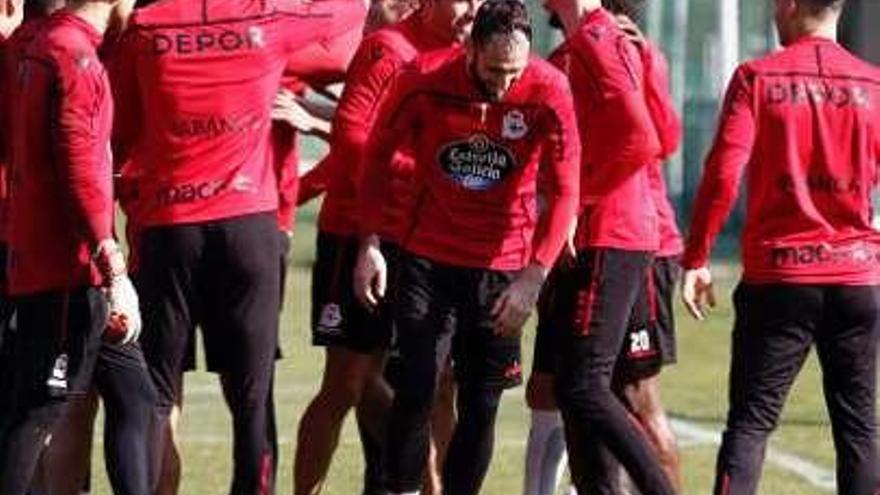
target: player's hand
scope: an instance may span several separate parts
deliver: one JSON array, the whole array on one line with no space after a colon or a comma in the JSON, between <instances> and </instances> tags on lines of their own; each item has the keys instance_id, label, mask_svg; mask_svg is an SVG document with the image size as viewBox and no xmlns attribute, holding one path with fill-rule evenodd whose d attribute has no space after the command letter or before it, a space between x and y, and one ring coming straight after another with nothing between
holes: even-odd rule
<instances>
[{"instance_id":1,"label":"player's hand","mask_svg":"<svg viewBox=\"0 0 880 495\"><path fill-rule=\"evenodd\" d=\"M628 15L621 14L614 16L618 26L624 32L633 43L640 46L646 42L646 38L639 27Z\"/></svg>"},{"instance_id":2,"label":"player's hand","mask_svg":"<svg viewBox=\"0 0 880 495\"><path fill-rule=\"evenodd\" d=\"M114 277L109 286L104 289L109 309L109 319L104 334L104 340L114 344L124 345L136 341L141 333L142 323L139 305L139 299L131 280L125 274Z\"/></svg>"},{"instance_id":3,"label":"player's hand","mask_svg":"<svg viewBox=\"0 0 880 495\"><path fill-rule=\"evenodd\" d=\"M316 131L318 126L315 118L302 106L295 95L288 90L282 89L276 95L271 112L271 119L284 122L292 127L304 133L310 133Z\"/></svg>"},{"instance_id":4,"label":"player's hand","mask_svg":"<svg viewBox=\"0 0 880 495\"><path fill-rule=\"evenodd\" d=\"M705 319L709 308L714 308L716 303L713 286L712 275L708 267L703 267L695 269L685 270L682 281L682 300L689 313L696 319L701 321Z\"/></svg>"},{"instance_id":5,"label":"player's hand","mask_svg":"<svg viewBox=\"0 0 880 495\"><path fill-rule=\"evenodd\" d=\"M576 217L572 223L567 234L562 253L561 252L559 263L563 266L570 267L576 265L577 255L577 250L575 244L575 239L578 222Z\"/></svg>"},{"instance_id":6,"label":"player's hand","mask_svg":"<svg viewBox=\"0 0 880 495\"><path fill-rule=\"evenodd\" d=\"M381 252L378 236L370 236L362 242L354 273L354 288L355 294L360 303L370 310L375 310L385 295L387 284L387 267L385 259Z\"/></svg>"},{"instance_id":7,"label":"player's hand","mask_svg":"<svg viewBox=\"0 0 880 495\"><path fill-rule=\"evenodd\" d=\"M549 271L544 267L533 262L522 271L505 291L501 295L495 303L491 312L495 334L503 336L517 336L524 325L536 304L543 284Z\"/></svg>"}]
</instances>

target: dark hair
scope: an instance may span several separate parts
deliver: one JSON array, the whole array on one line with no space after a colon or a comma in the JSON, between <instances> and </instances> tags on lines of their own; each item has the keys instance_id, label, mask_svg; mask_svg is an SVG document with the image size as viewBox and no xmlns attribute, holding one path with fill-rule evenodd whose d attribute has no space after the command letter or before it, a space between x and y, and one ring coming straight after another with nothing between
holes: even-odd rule
<instances>
[{"instance_id":1,"label":"dark hair","mask_svg":"<svg viewBox=\"0 0 880 495\"><path fill-rule=\"evenodd\" d=\"M819 14L828 10L840 10L843 6L846 0L797 0L801 3L806 5L812 12Z\"/></svg>"},{"instance_id":2,"label":"dark hair","mask_svg":"<svg viewBox=\"0 0 880 495\"><path fill-rule=\"evenodd\" d=\"M622 14L632 18L636 17L644 1L642 0L602 0L602 4L605 9L615 14Z\"/></svg>"},{"instance_id":3,"label":"dark hair","mask_svg":"<svg viewBox=\"0 0 880 495\"><path fill-rule=\"evenodd\" d=\"M522 0L489 0L480 7L476 14L471 35L474 45L483 46L494 36L499 34L510 35L517 31L522 32L530 42L532 38L532 28L527 8Z\"/></svg>"}]
</instances>

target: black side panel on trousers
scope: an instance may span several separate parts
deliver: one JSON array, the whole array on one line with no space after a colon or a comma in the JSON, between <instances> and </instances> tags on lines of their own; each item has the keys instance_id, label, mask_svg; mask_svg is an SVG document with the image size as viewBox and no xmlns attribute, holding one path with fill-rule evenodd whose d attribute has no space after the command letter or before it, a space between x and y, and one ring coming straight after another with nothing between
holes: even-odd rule
<instances>
[{"instance_id":1,"label":"black side panel on trousers","mask_svg":"<svg viewBox=\"0 0 880 495\"><path fill-rule=\"evenodd\" d=\"M715 493L719 495L751 495L757 492L767 439L776 426L787 395L814 342L823 373L823 389L830 415L837 458L838 493L845 495L874 495L878 484L876 442L876 342L880 325L880 287L864 287L788 285L752 285L741 283L734 295L736 315L730 373L730 409L718 459Z\"/></svg>"},{"instance_id":2,"label":"black side panel on trousers","mask_svg":"<svg viewBox=\"0 0 880 495\"><path fill-rule=\"evenodd\" d=\"M574 273L580 289L559 302L560 329L557 342L558 356L555 385L558 401L565 423L574 481L579 491L592 494L590 482L597 477L590 475L590 460L599 458L595 451L602 442L619 459L644 495L670 495L674 493L648 441L611 388L611 378L626 331L628 321L651 260L650 253L603 249L581 252Z\"/></svg>"}]
</instances>

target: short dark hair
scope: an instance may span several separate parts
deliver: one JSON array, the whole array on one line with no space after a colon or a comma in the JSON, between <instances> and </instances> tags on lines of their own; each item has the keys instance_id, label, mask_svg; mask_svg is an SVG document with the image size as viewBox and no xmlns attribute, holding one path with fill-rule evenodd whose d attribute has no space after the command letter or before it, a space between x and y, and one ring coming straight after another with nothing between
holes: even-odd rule
<instances>
[{"instance_id":1,"label":"short dark hair","mask_svg":"<svg viewBox=\"0 0 880 495\"><path fill-rule=\"evenodd\" d=\"M517 31L522 32L530 42L532 38L532 27L527 8L522 0L489 0L480 7L476 14L471 35L472 42L477 46L484 46L494 35L510 35Z\"/></svg>"},{"instance_id":2,"label":"short dark hair","mask_svg":"<svg viewBox=\"0 0 880 495\"><path fill-rule=\"evenodd\" d=\"M605 9L615 14L622 14L634 18L638 13L644 0L602 0L602 4Z\"/></svg>"},{"instance_id":3,"label":"short dark hair","mask_svg":"<svg viewBox=\"0 0 880 495\"><path fill-rule=\"evenodd\" d=\"M837 11L841 10L846 0L797 0L802 4L808 7L813 13L819 14L828 10L833 10Z\"/></svg>"}]
</instances>

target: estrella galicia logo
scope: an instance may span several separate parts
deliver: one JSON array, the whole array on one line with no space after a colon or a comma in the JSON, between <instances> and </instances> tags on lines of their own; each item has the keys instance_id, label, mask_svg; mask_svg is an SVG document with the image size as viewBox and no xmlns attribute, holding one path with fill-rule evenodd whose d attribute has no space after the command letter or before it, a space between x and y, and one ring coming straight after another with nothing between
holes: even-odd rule
<instances>
[{"instance_id":1,"label":"estrella galicia logo","mask_svg":"<svg viewBox=\"0 0 880 495\"><path fill-rule=\"evenodd\" d=\"M443 170L451 179L467 189L480 191L487 190L504 179L516 166L515 157L508 149L494 142L482 134L477 134L465 140L455 141L444 146L439 152L438 159Z\"/></svg>"}]
</instances>

